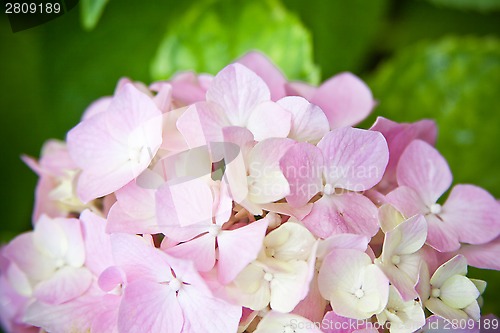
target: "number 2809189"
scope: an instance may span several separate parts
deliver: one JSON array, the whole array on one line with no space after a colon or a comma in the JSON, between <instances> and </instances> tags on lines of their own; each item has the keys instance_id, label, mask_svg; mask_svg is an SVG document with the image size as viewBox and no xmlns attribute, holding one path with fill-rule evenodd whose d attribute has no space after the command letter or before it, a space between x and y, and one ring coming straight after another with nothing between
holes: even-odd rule
<instances>
[{"instance_id":1,"label":"number 2809189","mask_svg":"<svg viewBox=\"0 0 500 333\"><path fill-rule=\"evenodd\" d=\"M26 2L6 2L5 5L5 13L8 14L57 14L61 12L61 4L57 2L52 3L48 2L44 3Z\"/></svg>"}]
</instances>

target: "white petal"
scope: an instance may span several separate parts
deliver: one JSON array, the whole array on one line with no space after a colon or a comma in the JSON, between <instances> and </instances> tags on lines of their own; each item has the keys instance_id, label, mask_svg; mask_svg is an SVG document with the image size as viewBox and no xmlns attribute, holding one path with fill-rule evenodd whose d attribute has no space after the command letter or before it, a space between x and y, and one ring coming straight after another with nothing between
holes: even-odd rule
<instances>
[{"instance_id":1,"label":"white petal","mask_svg":"<svg viewBox=\"0 0 500 333\"><path fill-rule=\"evenodd\" d=\"M445 263L440 266L434 273L430 281L431 284L435 287L441 287L446 280L455 275L461 275L465 276L467 273L467 262L464 256L460 255L457 255Z\"/></svg>"},{"instance_id":2,"label":"white petal","mask_svg":"<svg viewBox=\"0 0 500 333\"><path fill-rule=\"evenodd\" d=\"M462 309L466 307L472 303L478 298L480 294L478 290L472 282L467 277L460 275L454 275L443 283L440 289L440 297L443 302L447 305L454 308L458 309Z\"/></svg>"}]
</instances>

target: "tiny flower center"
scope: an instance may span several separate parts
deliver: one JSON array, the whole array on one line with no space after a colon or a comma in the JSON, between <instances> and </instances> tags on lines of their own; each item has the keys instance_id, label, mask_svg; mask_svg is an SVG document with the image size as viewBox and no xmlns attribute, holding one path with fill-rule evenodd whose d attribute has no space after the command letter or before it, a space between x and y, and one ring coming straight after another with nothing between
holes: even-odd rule
<instances>
[{"instance_id":1,"label":"tiny flower center","mask_svg":"<svg viewBox=\"0 0 500 333\"><path fill-rule=\"evenodd\" d=\"M179 291L181 289L182 283L179 279L175 278L169 282L169 287L175 292Z\"/></svg>"},{"instance_id":2,"label":"tiny flower center","mask_svg":"<svg viewBox=\"0 0 500 333\"><path fill-rule=\"evenodd\" d=\"M270 228L277 228L281 223L282 222L280 217L278 214L271 212L269 212L266 216L266 218L268 218Z\"/></svg>"},{"instance_id":3,"label":"tiny flower center","mask_svg":"<svg viewBox=\"0 0 500 333\"><path fill-rule=\"evenodd\" d=\"M397 265L400 264L401 260L400 256L396 255L394 255L391 257L391 261L393 265Z\"/></svg>"},{"instance_id":4,"label":"tiny flower center","mask_svg":"<svg viewBox=\"0 0 500 333\"><path fill-rule=\"evenodd\" d=\"M433 288L431 292L431 296L435 298L438 298L440 295L440 289L438 288Z\"/></svg>"},{"instance_id":5,"label":"tiny flower center","mask_svg":"<svg viewBox=\"0 0 500 333\"><path fill-rule=\"evenodd\" d=\"M220 226L213 224L215 225L211 225L208 231L208 232L211 236L216 237L220 234L221 228Z\"/></svg>"},{"instance_id":6,"label":"tiny flower center","mask_svg":"<svg viewBox=\"0 0 500 333\"><path fill-rule=\"evenodd\" d=\"M430 210L431 213L437 215L435 214L440 214L442 210L442 206L439 204L436 203L431 205Z\"/></svg>"},{"instance_id":7,"label":"tiny flower center","mask_svg":"<svg viewBox=\"0 0 500 333\"><path fill-rule=\"evenodd\" d=\"M325 184L323 190L323 194L327 195L331 195L333 194L335 190L333 186L330 184Z\"/></svg>"},{"instance_id":8,"label":"tiny flower center","mask_svg":"<svg viewBox=\"0 0 500 333\"><path fill-rule=\"evenodd\" d=\"M359 290L356 290L354 294L358 299L362 298L365 294L363 290L361 289L357 289Z\"/></svg>"},{"instance_id":9,"label":"tiny flower center","mask_svg":"<svg viewBox=\"0 0 500 333\"><path fill-rule=\"evenodd\" d=\"M269 273L266 273L264 276L264 280L268 281L269 282L273 280L274 278L273 274Z\"/></svg>"},{"instance_id":10,"label":"tiny flower center","mask_svg":"<svg viewBox=\"0 0 500 333\"><path fill-rule=\"evenodd\" d=\"M281 332L286 333L296 333L295 329L292 326L288 325L283 327L283 331Z\"/></svg>"}]
</instances>

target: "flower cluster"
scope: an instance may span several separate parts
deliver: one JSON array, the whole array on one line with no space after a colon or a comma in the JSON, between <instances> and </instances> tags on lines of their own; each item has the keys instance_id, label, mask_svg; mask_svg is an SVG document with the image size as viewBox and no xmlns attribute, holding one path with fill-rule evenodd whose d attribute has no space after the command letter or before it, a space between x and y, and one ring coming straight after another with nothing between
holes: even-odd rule
<instances>
[{"instance_id":1,"label":"flower cluster","mask_svg":"<svg viewBox=\"0 0 500 333\"><path fill-rule=\"evenodd\" d=\"M486 282L466 277L468 265L489 269L500 269L500 205L487 191L472 185L455 185L445 199L440 199L453 183L450 168L434 146L437 130L431 120L400 124L380 117L369 130L352 127L367 117L376 104L369 88L352 73L338 74L318 87L289 81L260 53L250 53L213 76L182 73L169 80L148 86L122 78L113 96L99 99L88 107L80 123L69 131L65 142L47 141L39 161L24 156L24 160L39 176L33 220L34 230L20 235L0 250L0 320L8 332L185 333L377 332L384 327L395 333L418 332L435 323L466 322L471 333L477 331L481 300Z\"/></svg>"}]
</instances>

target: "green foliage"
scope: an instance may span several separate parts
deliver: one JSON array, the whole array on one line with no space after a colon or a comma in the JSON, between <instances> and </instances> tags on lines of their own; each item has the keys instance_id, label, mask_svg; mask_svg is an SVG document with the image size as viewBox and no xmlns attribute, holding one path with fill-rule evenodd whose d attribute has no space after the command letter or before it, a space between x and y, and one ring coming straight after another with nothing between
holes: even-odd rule
<instances>
[{"instance_id":1,"label":"green foliage","mask_svg":"<svg viewBox=\"0 0 500 333\"><path fill-rule=\"evenodd\" d=\"M286 5L295 11L304 21L313 34L315 59L321 69L324 79L342 71L351 71L358 72L362 70L369 59L370 51L373 47L376 36L383 22L382 18L387 11L389 0L348 0L311 1L295 0L284 0Z\"/></svg>"},{"instance_id":2,"label":"green foliage","mask_svg":"<svg viewBox=\"0 0 500 333\"><path fill-rule=\"evenodd\" d=\"M436 5L441 6L445 6L465 10L474 10L481 11L486 12L484 11L500 10L500 0L427 0Z\"/></svg>"},{"instance_id":3,"label":"green foliage","mask_svg":"<svg viewBox=\"0 0 500 333\"><path fill-rule=\"evenodd\" d=\"M98 22L109 0L81 0L81 18L82 24L85 29L90 30L94 29Z\"/></svg>"},{"instance_id":4,"label":"green foliage","mask_svg":"<svg viewBox=\"0 0 500 333\"><path fill-rule=\"evenodd\" d=\"M150 70L154 79L166 79L179 70L195 70L199 72L215 73L236 58L253 49L260 50L269 56L284 72L291 79L302 79L316 84L319 77L317 68L313 63L311 37L298 18L287 11L278 0L245 0L239 1L221 0L219 1L206 1L198 6L194 7L173 21L169 23L167 32L159 48Z\"/></svg>"},{"instance_id":5,"label":"green foliage","mask_svg":"<svg viewBox=\"0 0 500 333\"><path fill-rule=\"evenodd\" d=\"M500 149L498 149L498 132L500 120L497 103L500 84L500 41L494 38L447 38L437 42L425 42L410 48L404 49L380 68L369 83L380 102L377 114L399 121L415 121L422 118L431 118L437 120L439 133L437 146L450 163L456 183L471 183L481 185L500 197L500 174L491 168L500 163Z\"/></svg>"}]
</instances>

